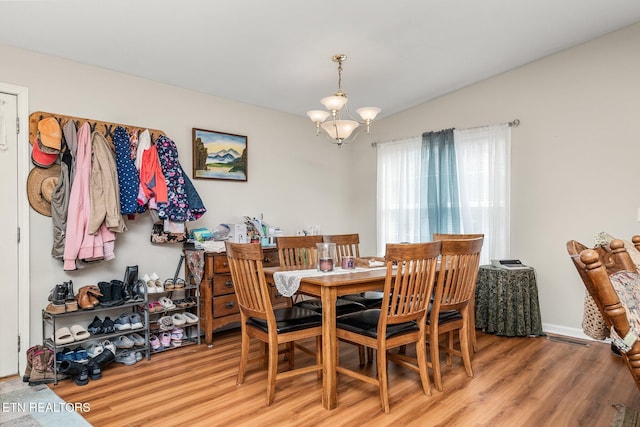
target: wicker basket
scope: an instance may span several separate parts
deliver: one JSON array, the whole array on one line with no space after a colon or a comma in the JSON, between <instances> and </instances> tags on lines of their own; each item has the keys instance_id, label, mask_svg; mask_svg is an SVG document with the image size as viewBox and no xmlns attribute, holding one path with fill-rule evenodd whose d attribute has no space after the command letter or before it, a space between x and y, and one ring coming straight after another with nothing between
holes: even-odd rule
<instances>
[{"instance_id":1,"label":"wicker basket","mask_svg":"<svg viewBox=\"0 0 640 427\"><path fill-rule=\"evenodd\" d=\"M594 339L599 340L604 340L610 336L610 331L597 306L590 294L586 291L585 295L582 327L585 334Z\"/></svg>"}]
</instances>

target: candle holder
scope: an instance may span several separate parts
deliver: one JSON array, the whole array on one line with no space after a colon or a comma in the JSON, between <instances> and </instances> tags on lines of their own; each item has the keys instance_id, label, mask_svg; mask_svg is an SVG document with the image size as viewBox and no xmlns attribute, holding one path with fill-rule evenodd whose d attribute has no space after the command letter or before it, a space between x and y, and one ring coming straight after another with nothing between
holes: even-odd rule
<instances>
[{"instance_id":1,"label":"candle holder","mask_svg":"<svg viewBox=\"0 0 640 427\"><path fill-rule=\"evenodd\" d=\"M333 271L335 266L337 257L336 252L336 243L317 243L317 270L325 272Z\"/></svg>"}]
</instances>

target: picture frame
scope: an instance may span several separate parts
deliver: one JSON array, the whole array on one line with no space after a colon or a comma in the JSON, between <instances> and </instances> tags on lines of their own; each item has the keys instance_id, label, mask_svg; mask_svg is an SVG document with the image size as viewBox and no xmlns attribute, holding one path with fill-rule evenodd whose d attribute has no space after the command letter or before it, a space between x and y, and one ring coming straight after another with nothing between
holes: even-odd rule
<instances>
[{"instance_id":1,"label":"picture frame","mask_svg":"<svg viewBox=\"0 0 640 427\"><path fill-rule=\"evenodd\" d=\"M192 128L193 164L193 179L208 179L246 182L248 178L248 136L196 128Z\"/></svg>"}]
</instances>

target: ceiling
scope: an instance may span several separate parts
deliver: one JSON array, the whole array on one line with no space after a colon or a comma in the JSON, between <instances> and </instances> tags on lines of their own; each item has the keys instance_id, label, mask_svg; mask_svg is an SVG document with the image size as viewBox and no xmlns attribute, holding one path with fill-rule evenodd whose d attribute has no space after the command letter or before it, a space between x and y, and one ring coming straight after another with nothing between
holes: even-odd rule
<instances>
[{"instance_id":1,"label":"ceiling","mask_svg":"<svg viewBox=\"0 0 640 427\"><path fill-rule=\"evenodd\" d=\"M322 109L318 99L333 94L337 88L337 66L330 58L337 53L347 54L342 81L352 111L361 106L377 106L383 109L380 117L391 115L447 93L640 21L640 0L402 0L398 1L330 0L315 2L296 0L110 0L50 1L0 1L0 43L49 54L196 91L303 116L307 110Z\"/></svg>"}]
</instances>

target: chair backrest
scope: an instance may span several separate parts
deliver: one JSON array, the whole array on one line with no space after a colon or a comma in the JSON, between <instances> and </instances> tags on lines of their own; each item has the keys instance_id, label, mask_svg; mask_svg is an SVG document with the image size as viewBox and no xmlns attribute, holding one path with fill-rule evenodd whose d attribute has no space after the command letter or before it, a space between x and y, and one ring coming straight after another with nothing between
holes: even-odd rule
<instances>
[{"instance_id":1,"label":"chair backrest","mask_svg":"<svg viewBox=\"0 0 640 427\"><path fill-rule=\"evenodd\" d=\"M336 250L339 262L343 256L349 256L360 257L359 244L359 234L355 233L355 234L327 235L323 235L323 241L329 243L336 243Z\"/></svg>"},{"instance_id":2,"label":"chair backrest","mask_svg":"<svg viewBox=\"0 0 640 427\"><path fill-rule=\"evenodd\" d=\"M631 269L626 268L632 261L624 246L623 242L619 240L610 241L611 255L606 254L610 265L606 267L602 260L602 252L595 249L586 249L580 252L578 262L572 257L585 285L599 308L607 324L611 325L619 337L625 338L631 329L626 310L620 301L620 297L609 279L611 270L636 272L635 268ZM638 389L640 389L640 342L637 338L631 345L631 349L622 355L625 362L630 371Z\"/></svg>"},{"instance_id":3,"label":"chair backrest","mask_svg":"<svg viewBox=\"0 0 640 427\"><path fill-rule=\"evenodd\" d=\"M311 268L315 268L317 259L317 248L316 243L323 243L323 237L319 235L311 236L296 236L276 237L276 244L278 251L280 266L307 266Z\"/></svg>"},{"instance_id":4,"label":"chair backrest","mask_svg":"<svg viewBox=\"0 0 640 427\"><path fill-rule=\"evenodd\" d=\"M475 239L480 237L484 237L484 234L457 234L437 233L433 233L432 239L433 241L440 240L450 240L455 239L453 240L462 239Z\"/></svg>"},{"instance_id":5,"label":"chair backrest","mask_svg":"<svg viewBox=\"0 0 640 427\"><path fill-rule=\"evenodd\" d=\"M451 240L447 239L442 240L440 267L437 280L431 316L432 321L436 321L440 312L450 310L460 310L466 307L474 296L482 246L484 237Z\"/></svg>"},{"instance_id":6,"label":"chair backrest","mask_svg":"<svg viewBox=\"0 0 640 427\"><path fill-rule=\"evenodd\" d=\"M271 303L269 288L266 281L263 269L263 255L261 246L258 244L249 244L233 243L226 241L226 253L228 260L233 283L239 306L242 313L249 317L264 319L275 324L275 319Z\"/></svg>"},{"instance_id":7,"label":"chair backrest","mask_svg":"<svg viewBox=\"0 0 640 427\"><path fill-rule=\"evenodd\" d=\"M404 244L387 244L385 258L387 270L384 288L384 294L381 309L380 321L378 325L378 336L385 336L386 326L416 320L420 321L420 326L424 325L429 302L433 291L434 281L442 242L428 242L426 243Z\"/></svg>"}]
</instances>

